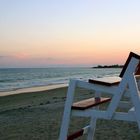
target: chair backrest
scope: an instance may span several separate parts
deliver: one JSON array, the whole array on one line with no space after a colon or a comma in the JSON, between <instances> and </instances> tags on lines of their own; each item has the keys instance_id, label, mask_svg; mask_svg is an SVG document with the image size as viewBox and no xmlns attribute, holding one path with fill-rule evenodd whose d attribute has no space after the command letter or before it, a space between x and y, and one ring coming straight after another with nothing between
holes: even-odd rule
<instances>
[{"instance_id":1,"label":"chair backrest","mask_svg":"<svg viewBox=\"0 0 140 140\"><path fill-rule=\"evenodd\" d=\"M140 75L140 62L139 62L135 75Z\"/></svg>"},{"instance_id":2,"label":"chair backrest","mask_svg":"<svg viewBox=\"0 0 140 140\"><path fill-rule=\"evenodd\" d=\"M130 53L125 64L124 65L124 66L119 76L120 77L122 78L125 72L130 61L132 57L138 59L139 61L139 63L136 69L135 74L136 75L140 75L140 55L138 55L132 52L130 52Z\"/></svg>"}]
</instances>

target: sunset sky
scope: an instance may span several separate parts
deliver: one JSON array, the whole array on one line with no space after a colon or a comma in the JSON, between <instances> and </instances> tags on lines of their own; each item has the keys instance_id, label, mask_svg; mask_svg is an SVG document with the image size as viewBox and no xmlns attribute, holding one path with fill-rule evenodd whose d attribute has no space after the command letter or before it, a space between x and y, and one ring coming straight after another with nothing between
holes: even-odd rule
<instances>
[{"instance_id":1,"label":"sunset sky","mask_svg":"<svg viewBox=\"0 0 140 140\"><path fill-rule=\"evenodd\" d=\"M125 61L130 51L140 54L140 0L0 0L0 68L7 67L46 67L69 66L91 66L101 64L123 64Z\"/></svg>"}]
</instances>

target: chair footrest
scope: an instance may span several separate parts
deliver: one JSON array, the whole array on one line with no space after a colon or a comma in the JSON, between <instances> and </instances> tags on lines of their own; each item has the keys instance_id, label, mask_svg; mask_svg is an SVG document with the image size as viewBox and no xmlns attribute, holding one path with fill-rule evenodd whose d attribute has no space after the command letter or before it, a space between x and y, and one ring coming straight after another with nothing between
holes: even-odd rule
<instances>
[{"instance_id":1,"label":"chair footrest","mask_svg":"<svg viewBox=\"0 0 140 140\"><path fill-rule=\"evenodd\" d=\"M119 84L121 80L121 78L119 77L103 77L103 78L89 79L89 83L101 85L106 86L115 86Z\"/></svg>"},{"instance_id":2,"label":"chair footrest","mask_svg":"<svg viewBox=\"0 0 140 140\"><path fill-rule=\"evenodd\" d=\"M85 134L87 134L90 126L89 125L76 132L72 134L67 137L67 140L74 140L74 139L79 137Z\"/></svg>"},{"instance_id":3,"label":"chair footrest","mask_svg":"<svg viewBox=\"0 0 140 140\"><path fill-rule=\"evenodd\" d=\"M72 134L67 137L67 140L74 140L74 139L79 137L83 135L84 130L82 129Z\"/></svg>"},{"instance_id":4,"label":"chair footrest","mask_svg":"<svg viewBox=\"0 0 140 140\"><path fill-rule=\"evenodd\" d=\"M98 98L91 98L87 99L74 103L73 102L72 109L80 110L84 110L89 108L92 107L99 105L103 103L109 102L111 99L112 98L105 98L102 97Z\"/></svg>"}]
</instances>

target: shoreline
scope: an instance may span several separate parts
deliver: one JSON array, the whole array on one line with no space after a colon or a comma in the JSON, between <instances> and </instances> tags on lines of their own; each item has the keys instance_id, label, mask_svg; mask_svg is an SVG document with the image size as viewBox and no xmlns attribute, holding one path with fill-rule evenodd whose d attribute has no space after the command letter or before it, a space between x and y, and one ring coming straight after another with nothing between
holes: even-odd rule
<instances>
[{"instance_id":1,"label":"shoreline","mask_svg":"<svg viewBox=\"0 0 140 140\"><path fill-rule=\"evenodd\" d=\"M56 84L52 85L40 86L34 87L24 88L11 91L6 91L0 92L0 97L12 95L26 93L36 92L49 90L61 88L66 87L68 87L68 84Z\"/></svg>"}]
</instances>

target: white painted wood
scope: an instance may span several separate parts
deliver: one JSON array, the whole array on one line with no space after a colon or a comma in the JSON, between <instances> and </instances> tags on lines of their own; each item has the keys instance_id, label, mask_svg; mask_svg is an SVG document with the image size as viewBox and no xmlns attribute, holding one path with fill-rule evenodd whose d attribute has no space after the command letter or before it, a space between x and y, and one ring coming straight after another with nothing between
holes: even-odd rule
<instances>
[{"instance_id":1,"label":"white painted wood","mask_svg":"<svg viewBox=\"0 0 140 140\"><path fill-rule=\"evenodd\" d=\"M73 101L74 94L76 86L77 81L75 80L70 80L70 81L67 94L65 106L64 111L62 122L61 129L60 128L60 133L59 140L66 140L67 138L68 129L70 118L71 112L71 108Z\"/></svg>"},{"instance_id":2,"label":"white painted wood","mask_svg":"<svg viewBox=\"0 0 140 140\"><path fill-rule=\"evenodd\" d=\"M83 128L83 131L84 129L83 135L88 133L90 126L89 125Z\"/></svg>"},{"instance_id":3,"label":"white painted wood","mask_svg":"<svg viewBox=\"0 0 140 140\"><path fill-rule=\"evenodd\" d=\"M128 109L132 107L132 103L127 101L120 101L118 107L122 108L123 109Z\"/></svg>"},{"instance_id":4,"label":"white painted wood","mask_svg":"<svg viewBox=\"0 0 140 140\"><path fill-rule=\"evenodd\" d=\"M138 87L136 83L136 79L135 79L134 75L131 75L130 77L130 81L128 81L129 83L129 87L131 94L131 98L134 105L135 109L134 113L136 118L137 124L138 122L139 129L140 131L140 103L139 92Z\"/></svg>"},{"instance_id":5,"label":"white painted wood","mask_svg":"<svg viewBox=\"0 0 140 140\"><path fill-rule=\"evenodd\" d=\"M72 110L72 115L74 116L87 117L93 117L98 118L111 119L107 116L107 112L105 111L100 111L92 109L87 109L85 110Z\"/></svg>"},{"instance_id":6,"label":"white painted wood","mask_svg":"<svg viewBox=\"0 0 140 140\"><path fill-rule=\"evenodd\" d=\"M130 110L129 108L129 114L130 112L134 113L135 109L133 106Z\"/></svg>"},{"instance_id":7,"label":"white painted wood","mask_svg":"<svg viewBox=\"0 0 140 140\"><path fill-rule=\"evenodd\" d=\"M94 135L96 127L96 122L97 118L93 117L91 117L89 130L88 133L87 140L94 140Z\"/></svg>"},{"instance_id":8,"label":"white painted wood","mask_svg":"<svg viewBox=\"0 0 140 140\"><path fill-rule=\"evenodd\" d=\"M115 76L111 76L113 77L107 77L97 78L93 79L96 81L103 82L111 84L111 83L120 82L122 78Z\"/></svg>"},{"instance_id":9,"label":"white painted wood","mask_svg":"<svg viewBox=\"0 0 140 140\"><path fill-rule=\"evenodd\" d=\"M77 87L83 88L89 90L97 91L103 93L107 93L112 95L113 94L114 95L117 88L117 86L112 86L110 87L96 84L92 84L84 81L77 80Z\"/></svg>"},{"instance_id":10,"label":"white painted wood","mask_svg":"<svg viewBox=\"0 0 140 140\"><path fill-rule=\"evenodd\" d=\"M140 121L137 121L139 130L140 133Z\"/></svg>"},{"instance_id":11,"label":"white painted wood","mask_svg":"<svg viewBox=\"0 0 140 140\"><path fill-rule=\"evenodd\" d=\"M68 90L66 103L65 106L63 119L60 134L59 140L66 140L70 118L71 115L76 116L86 117L90 117L91 118L89 126L85 127L84 133L88 132L88 135L87 140L93 140L96 126L96 121L98 118L103 119L107 119L107 120L111 119L116 120L121 120L128 121L137 122L140 131L140 90L139 92L140 86L140 76L134 76L134 73L137 66L140 60L137 59L132 57L126 69L122 79L114 77L110 78L100 78L95 80L103 80L103 82L108 82L112 83L113 81L118 80L120 81L119 85L113 86L105 86L97 84L92 84L84 81L76 80L71 80L69 86ZM108 110L100 110L96 107L84 110L71 110L71 106L73 102L74 93L76 87L84 88L91 91L95 92L95 97L100 97L103 93L107 93L113 95L113 97L107 109ZM117 107L125 108L129 109L128 113L124 112L116 112ZM130 97L130 101L121 101L121 99L123 95L129 97Z\"/></svg>"},{"instance_id":12,"label":"white painted wood","mask_svg":"<svg viewBox=\"0 0 140 140\"><path fill-rule=\"evenodd\" d=\"M129 114L130 113L119 112L115 112L112 118L114 120L121 120L125 121L136 122L135 115L131 113Z\"/></svg>"},{"instance_id":13,"label":"white painted wood","mask_svg":"<svg viewBox=\"0 0 140 140\"><path fill-rule=\"evenodd\" d=\"M113 114L117 108L123 94L124 94L126 87L127 89L127 84L129 83L130 77L134 73L137 66L139 62L137 59L133 58L132 58L128 65L128 66L124 74L123 78L118 87L116 90L116 92L112 100L111 101L111 102L107 110L109 117L111 118Z\"/></svg>"},{"instance_id":14,"label":"white painted wood","mask_svg":"<svg viewBox=\"0 0 140 140\"><path fill-rule=\"evenodd\" d=\"M99 119L103 119L110 120L110 118L107 116L106 111L98 111L96 112L95 110L93 114L93 111L89 110L87 111L82 111L84 112L80 111L72 111L73 116L87 117L91 117L91 116ZM136 119L134 114L132 113L117 112L115 112L112 117L111 119L113 120L118 120L129 121L136 122Z\"/></svg>"},{"instance_id":15,"label":"white painted wood","mask_svg":"<svg viewBox=\"0 0 140 140\"><path fill-rule=\"evenodd\" d=\"M96 127L96 123L97 119L96 117L91 117L90 122L90 123L89 127L90 125L87 137L87 140L94 140L94 135ZM100 91L96 91L95 94L95 98L101 98L101 92ZM97 109L95 110L99 110L99 106L93 108Z\"/></svg>"},{"instance_id":16,"label":"white painted wood","mask_svg":"<svg viewBox=\"0 0 140 140\"><path fill-rule=\"evenodd\" d=\"M110 104L109 105L108 109L107 110L108 115L110 118L111 119L113 115L113 114L117 108L119 104L120 101L125 89L127 84L126 81L127 80L122 80L119 85L117 89L116 88L116 92L112 99Z\"/></svg>"}]
</instances>

